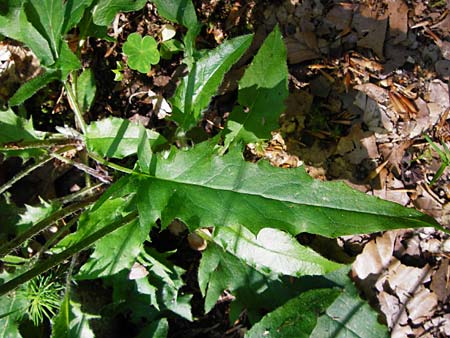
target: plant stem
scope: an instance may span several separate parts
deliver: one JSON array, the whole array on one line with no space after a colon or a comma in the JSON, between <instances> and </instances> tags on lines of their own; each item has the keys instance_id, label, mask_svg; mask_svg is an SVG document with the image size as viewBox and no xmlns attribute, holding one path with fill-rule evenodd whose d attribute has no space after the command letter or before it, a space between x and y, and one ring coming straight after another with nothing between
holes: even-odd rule
<instances>
[{"instance_id":1,"label":"plant stem","mask_svg":"<svg viewBox=\"0 0 450 338\"><path fill-rule=\"evenodd\" d=\"M92 153L88 153L88 156L92 158L94 160L106 166L118 171L129 174L136 174L136 172L132 169L127 168L111 162L109 162L98 156Z\"/></svg>"},{"instance_id":2,"label":"plant stem","mask_svg":"<svg viewBox=\"0 0 450 338\"><path fill-rule=\"evenodd\" d=\"M7 182L1 186L0 187L0 195L9 189L17 182L21 179L29 174L36 169L53 159L50 157L48 157L30 166L15 176L13 177Z\"/></svg>"},{"instance_id":3,"label":"plant stem","mask_svg":"<svg viewBox=\"0 0 450 338\"><path fill-rule=\"evenodd\" d=\"M65 163L69 164L86 173L95 177L104 183L111 183L111 178L97 171L82 163L77 162L69 159L56 153L49 153L51 157L53 157Z\"/></svg>"},{"instance_id":4,"label":"plant stem","mask_svg":"<svg viewBox=\"0 0 450 338\"><path fill-rule=\"evenodd\" d=\"M62 204L66 204L81 200L89 197L94 195L98 195L102 192L100 188L105 184L103 183L98 183L98 184L88 187L86 187L78 191L66 196L52 200L52 202L58 202Z\"/></svg>"},{"instance_id":5,"label":"plant stem","mask_svg":"<svg viewBox=\"0 0 450 338\"><path fill-rule=\"evenodd\" d=\"M51 246L63 235L64 235L65 231L69 230L72 225L78 221L79 217L78 216L73 218L69 221L61 228L50 238L49 238L33 258L36 257L36 260L40 258L42 254L43 253Z\"/></svg>"},{"instance_id":6,"label":"plant stem","mask_svg":"<svg viewBox=\"0 0 450 338\"><path fill-rule=\"evenodd\" d=\"M51 257L15 278L1 285L0 286L0 296L14 289L20 285L30 280L36 276L44 272L61 263L65 260L77 253L87 248L99 239L134 220L138 215L137 211L134 211L121 219L114 222L92 234L79 242L68 248L62 252Z\"/></svg>"},{"instance_id":7,"label":"plant stem","mask_svg":"<svg viewBox=\"0 0 450 338\"><path fill-rule=\"evenodd\" d=\"M34 236L58 220L88 206L93 203L96 199L96 197L74 204L70 205L54 213L48 217L35 224L35 225L19 234L19 235L10 241L6 243L0 247L0 257L2 257L28 239Z\"/></svg>"},{"instance_id":8,"label":"plant stem","mask_svg":"<svg viewBox=\"0 0 450 338\"><path fill-rule=\"evenodd\" d=\"M71 145L75 146L76 144L80 143L80 140L73 138L49 138L51 139L37 140L29 140L18 142L12 142L0 145L0 151L7 151L20 150L31 149L48 148L53 147L59 145Z\"/></svg>"},{"instance_id":9,"label":"plant stem","mask_svg":"<svg viewBox=\"0 0 450 338\"><path fill-rule=\"evenodd\" d=\"M73 92L73 88L67 81L63 83L66 91L69 103L75 114L76 119L78 123L83 134L86 134L86 130L87 130L85 121L84 121L82 112L81 111L77 102L75 93Z\"/></svg>"}]
</instances>

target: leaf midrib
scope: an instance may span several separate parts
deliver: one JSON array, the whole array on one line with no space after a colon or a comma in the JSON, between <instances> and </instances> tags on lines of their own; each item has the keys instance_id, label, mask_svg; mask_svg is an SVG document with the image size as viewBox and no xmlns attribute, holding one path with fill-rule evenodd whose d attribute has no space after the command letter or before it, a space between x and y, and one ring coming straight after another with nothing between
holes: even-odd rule
<instances>
[{"instance_id":1,"label":"leaf midrib","mask_svg":"<svg viewBox=\"0 0 450 338\"><path fill-rule=\"evenodd\" d=\"M378 208L375 212L363 211L357 209L353 209L349 207L336 207L329 205L314 203L307 203L307 201L297 201L284 198L277 198L277 197L265 194L254 193L250 191L236 190L234 188L220 187L209 185L205 185L194 182L189 182L182 180L176 180L176 178L169 178L159 177L144 173L135 172L135 175L141 176L152 179L170 183L184 185L199 188L204 188L216 191L224 191L244 195L254 196L283 203L290 203L296 205L310 206L311 207L319 208L363 214L400 219L409 219L409 217L416 217L413 213L414 209L411 209L411 214L407 216L400 216L393 214L385 213L384 215ZM416 221L423 223L420 219ZM200 161L201 160L194 162L196 163Z\"/></svg>"}]
</instances>

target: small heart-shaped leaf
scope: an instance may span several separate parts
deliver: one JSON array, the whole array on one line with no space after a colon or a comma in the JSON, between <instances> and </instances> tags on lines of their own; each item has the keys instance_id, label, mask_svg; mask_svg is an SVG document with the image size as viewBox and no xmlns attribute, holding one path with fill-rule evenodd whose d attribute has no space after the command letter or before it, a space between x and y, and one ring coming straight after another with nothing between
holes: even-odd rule
<instances>
[{"instance_id":1,"label":"small heart-shaped leaf","mask_svg":"<svg viewBox=\"0 0 450 338\"><path fill-rule=\"evenodd\" d=\"M159 52L157 48L157 43L155 39L150 36L146 36L142 38L138 33L133 33L128 36L127 40L123 46L123 51L128 57L128 64L130 68L138 71L142 73L148 73L150 70L152 64L156 64L160 61L160 56Z\"/></svg>"}]
</instances>

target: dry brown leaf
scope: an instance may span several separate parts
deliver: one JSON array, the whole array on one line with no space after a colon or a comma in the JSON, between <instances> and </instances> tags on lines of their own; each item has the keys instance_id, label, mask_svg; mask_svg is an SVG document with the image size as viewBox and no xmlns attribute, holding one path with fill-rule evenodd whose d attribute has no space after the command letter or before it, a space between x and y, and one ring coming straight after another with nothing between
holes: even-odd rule
<instances>
[{"instance_id":1,"label":"dry brown leaf","mask_svg":"<svg viewBox=\"0 0 450 338\"><path fill-rule=\"evenodd\" d=\"M382 274L388 267L391 263L392 256L396 235L396 231L389 231L369 243L364 248L362 253L358 255L353 265L352 270L357 277L362 280L366 279L370 274L377 275Z\"/></svg>"},{"instance_id":2,"label":"dry brown leaf","mask_svg":"<svg viewBox=\"0 0 450 338\"><path fill-rule=\"evenodd\" d=\"M396 324L402 313L404 311L402 306L401 306L398 298L384 291L381 291L378 296L378 298L380 305L380 310L385 316L388 327L392 329ZM406 322L407 320L406 314L404 314L404 318L400 318L402 322Z\"/></svg>"},{"instance_id":3,"label":"dry brown leaf","mask_svg":"<svg viewBox=\"0 0 450 338\"><path fill-rule=\"evenodd\" d=\"M425 323L424 322L424 327L426 331L431 333L434 332L438 333L442 333L441 337L449 337L450 335L450 314L444 314L444 315L433 318Z\"/></svg>"},{"instance_id":4,"label":"dry brown leaf","mask_svg":"<svg viewBox=\"0 0 450 338\"><path fill-rule=\"evenodd\" d=\"M403 0L388 0L389 29L390 37L393 38L393 43L397 44L403 41L407 38L408 26L408 7Z\"/></svg>"},{"instance_id":5,"label":"dry brown leaf","mask_svg":"<svg viewBox=\"0 0 450 338\"><path fill-rule=\"evenodd\" d=\"M365 5L360 5L357 12L355 14L352 23L353 28L358 32L359 39L357 45L360 47L372 49L379 58L383 59L383 50L388 19L388 13L378 13L369 6Z\"/></svg>"},{"instance_id":6,"label":"dry brown leaf","mask_svg":"<svg viewBox=\"0 0 450 338\"><path fill-rule=\"evenodd\" d=\"M436 271L432 277L432 281L430 287L431 290L436 294L440 302L446 303L450 295L450 274L449 259L442 259L438 269Z\"/></svg>"},{"instance_id":7,"label":"dry brown leaf","mask_svg":"<svg viewBox=\"0 0 450 338\"><path fill-rule=\"evenodd\" d=\"M334 26L338 30L344 30L350 25L352 17L354 5L346 3L335 4L327 14L324 20Z\"/></svg>"},{"instance_id":8,"label":"dry brown leaf","mask_svg":"<svg viewBox=\"0 0 450 338\"><path fill-rule=\"evenodd\" d=\"M430 279L431 270L428 265L422 268L407 266L403 264L395 258L392 258L392 262L389 267L388 274L386 279L391 289L398 296L401 303L406 304L411 299L415 292L417 290Z\"/></svg>"},{"instance_id":9,"label":"dry brown leaf","mask_svg":"<svg viewBox=\"0 0 450 338\"><path fill-rule=\"evenodd\" d=\"M287 50L287 56L289 64L293 64L300 63L306 61L315 59L321 57L317 47L313 49L307 45L312 45L312 38L310 32L301 33L303 32L298 32L293 36L285 38L285 42ZM306 39L308 42L307 44ZM317 40L316 43L317 46Z\"/></svg>"},{"instance_id":10,"label":"dry brown leaf","mask_svg":"<svg viewBox=\"0 0 450 338\"><path fill-rule=\"evenodd\" d=\"M383 88L372 83L367 83L355 86L353 88L364 93L371 98L377 102L381 104L385 104L388 101L389 97L389 91Z\"/></svg>"},{"instance_id":11,"label":"dry brown leaf","mask_svg":"<svg viewBox=\"0 0 450 338\"><path fill-rule=\"evenodd\" d=\"M383 188L384 189L374 190L374 195L383 199L391 201L405 206L409 204L410 198L407 192L404 188L403 182L397 179L391 174L387 176L386 181L387 181Z\"/></svg>"},{"instance_id":12,"label":"dry brown leaf","mask_svg":"<svg viewBox=\"0 0 450 338\"><path fill-rule=\"evenodd\" d=\"M420 286L413 296L406 305L409 315L410 320L415 324L419 324L423 322L429 318L431 318L438 303L436 294L430 291L426 288L424 286Z\"/></svg>"}]
</instances>

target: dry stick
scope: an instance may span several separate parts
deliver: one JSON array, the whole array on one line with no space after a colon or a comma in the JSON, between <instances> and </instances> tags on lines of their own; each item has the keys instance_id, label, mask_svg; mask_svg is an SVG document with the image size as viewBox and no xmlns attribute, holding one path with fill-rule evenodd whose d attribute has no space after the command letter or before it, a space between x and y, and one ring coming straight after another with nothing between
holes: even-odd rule
<instances>
[{"instance_id":1,"label":"dry stick","mask_svg":"<svg viewBox=\"0 0 450 338\"><path fill-rule=\"evenodd\" d=\"M58 220L88 206L93 203L96 199L96 197L70 205L65 208L58 211L54 213L48 217L40 221L36 224L30 228L21 233L16 237L10 241L6 243L0 247L0 257L2 257L17 247L28 239L34 236L45 229Z\"/></svg>"},{"instance_id":2,"label":"dry stick","mask_svg":"<svg viewBox=\"0 0 450 338\"><path fill-rule=\"evenodd\" d=\"M30 280L36 276L44 272L61 263L65 260L77 253L87 248L99 239L134 220L138 214L136 210L126 216L104 227L72 246L62 252L51 257L24 273L0 286L0 296L14 289L18 286Z\"/></svg>"}]
</instances>

